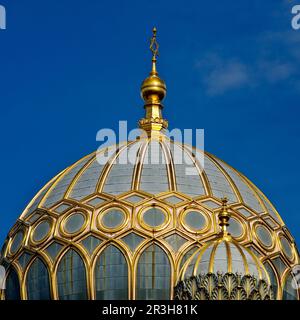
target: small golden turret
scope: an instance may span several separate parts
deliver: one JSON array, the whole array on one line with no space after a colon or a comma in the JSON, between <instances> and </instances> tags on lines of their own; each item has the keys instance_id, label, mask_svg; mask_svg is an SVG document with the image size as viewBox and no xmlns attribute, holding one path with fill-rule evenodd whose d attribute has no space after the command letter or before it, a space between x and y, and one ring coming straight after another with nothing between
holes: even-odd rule
<instances>
[{"instance_id":1,"label":"small golden turret","mask_svg":"<svg viewBox=\"0 0 300 320\"><path fill-rule=\"evenodd\" d=\"M222 208L219 214L218 215L219 221L219 225L221 229L221 234L223 237L227 236L231 236L230 235L227 230L227 228L229 225L229 220L231 216L229 212L228 211L228 199L225 197L221 199L222 201Z\"/></svg>"},{"instance_id":2,"label":"small golden turret","mask_svg":"<svg viewBox=\"0 0 300 320\"><path fill-rule=\"evenodd\" d=\"M148 135L155 131L160 131L167 128L168 124L167 120L162 118L162 111L163 107L162 102L166 95L166 85L164 81L158 76L156 65L157 59L159 46L156 37L157 30L153 27L153 35L150 42L150 49L152 53L152 69L150 73L149 77L144 80L141 87L141 96L145 102L144 106L146 113L145 117L139 121L139 127L147 132Z\"/></svg>"}]
</instances>

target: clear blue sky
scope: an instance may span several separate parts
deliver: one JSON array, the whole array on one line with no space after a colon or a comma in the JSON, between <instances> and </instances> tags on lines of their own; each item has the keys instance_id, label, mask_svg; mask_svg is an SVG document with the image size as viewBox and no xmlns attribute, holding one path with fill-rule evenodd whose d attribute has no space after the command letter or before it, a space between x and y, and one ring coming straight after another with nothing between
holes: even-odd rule
<instances>
[{"instance_id":1,"label":"clear blue sky","mask_svg":"<svg viewBox=\"0 0 300 320\"><path fill-rule=\"evenodd\" d=\"M128 120L132 129L143 113L142 102L139 96L139 87L149 70L150 56L147 48L152 26L157 25L160 45L159 72L168 84L168 92L164 113L173 128L205 128L206 150L218 156L242 172L264 191L277 208L292 233L300 243L299 183L300 101L300 32L291 28L291 7L299 1L257 0L136 1L18 0L0 0L7 10L7 31L0 31L0 83L1 133L0 243L25 206L39 189L58 172L70 164L98 147L95 137L97 131L105 127L116 128L119 120Z\"/></svg>"}]
</instances>

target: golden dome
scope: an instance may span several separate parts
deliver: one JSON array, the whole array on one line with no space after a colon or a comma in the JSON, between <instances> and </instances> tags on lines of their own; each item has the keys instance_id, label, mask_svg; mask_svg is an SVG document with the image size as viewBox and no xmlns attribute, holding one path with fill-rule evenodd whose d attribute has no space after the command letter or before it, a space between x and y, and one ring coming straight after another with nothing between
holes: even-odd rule
<instances>
[{"instance_id":1,"label":"golden dome","mask_svg":"<svg viewBox=\"0 0 300 320\"><path fill-rule=\"evenodd\" d=\"M234 300L275 299L272 290L270 277L263 264L253 252L239 243L231 237L226 228L230 215L226 207L227 200L223 200L223 207L219 215L219 224L222 230L217 236L215 240L209 242L192 254L180 270L178 282L175 288L175 296L180 300L189 295L191 300L197 299L202 300ZM213 288L209 288L207 281L210 278L213 284ZM226 223L223 222L226 215ZM187 288L190 288L189 293Z\"/></svg>"},{"instance_id":2,"label":"golden dome","mask_svg":"<svg viewBox=\"0 0 300 320\"><path fill-rule=\"evenodd\" d=\"M0 262L8 270L8 289L5 294L6 299L168 299L174 299L174 289L183 266L196 251L202 248L203 257L210 252L212 270L218 270L218 255L212 254L213 250L217 253L229 247L231 254L224 256L227 261L225 272L241 266L245 275L255 272L263 277L266 270L272 284L276 287L276 298L299 299L298 293L292 290L290 283L291 270L300 261L294 240L277 211L264 194L242 174L223 161L208 153L170 140L162 131L167 125L161 114L161 101L165 95L165 84L153 73L144 83L144 98L154 100L145 104L146 114L140 121L140 127L148 132L135 141L127 141L89 154L61 172L45 185L29 203L15 224L9 232L1 253ZM228 199L228 210L230 214L229 236L215 240L219 233L218 216L222 218L225 228L227 217L222 209L222 199L225 195ZM151 41L156 62L157 48L154 50L155 36ZM151 162L152 155L158 156L159 162ZM131 158L125 165L122 160L126 155ZM67 280L74 278L79 281L70 284ZM235 263L235 252L239 257L239 263ZM180 157L188 162L175 161ZM198 266L204 266L202 259Z\"/></svg>"},{"instance_id":3,"label":"golden dome","mask_svg":"<svg viewBox=\"0 0 300 320\"><path fill-rule=\"evenodd\" d=\"M185 264L180 272L180 276L179 277L181 281L193 276L194 277L198 275L210 273L218 274L219 273L224 274L229 273L253 276L260 280L264 280L271 286L270 278L263 264L253 252L247 248L241 245L230 236L225 237L221 236L215 240L209 242L194 253Z\"/></svg>"}]
</instances>

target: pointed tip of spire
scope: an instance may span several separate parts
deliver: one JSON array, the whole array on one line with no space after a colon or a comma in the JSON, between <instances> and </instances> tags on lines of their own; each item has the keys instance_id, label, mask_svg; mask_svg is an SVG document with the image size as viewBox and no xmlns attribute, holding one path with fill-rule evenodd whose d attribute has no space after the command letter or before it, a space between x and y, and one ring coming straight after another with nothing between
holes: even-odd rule
<instances>
[{"instance_id":1,"label":"pointed tip of spire","mask_svg":"<svg viewBox=\"0 0 300 320\"><path fill-rule=\"evenodd\" d=\"M150 41L150 49L152 53L152 69L150 73L150 75L158 75L157 71L156 66L157 57L159 56L159 45L156 38L157 31L156 27L153 27L152 32L152 37Z\"/></svg>"}]
</instances>

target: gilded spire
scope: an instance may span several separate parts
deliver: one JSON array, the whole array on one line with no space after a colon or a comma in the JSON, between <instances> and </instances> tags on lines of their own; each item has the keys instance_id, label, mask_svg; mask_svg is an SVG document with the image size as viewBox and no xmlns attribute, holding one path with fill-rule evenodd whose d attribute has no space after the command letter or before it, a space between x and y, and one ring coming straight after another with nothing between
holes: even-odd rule
<instances>
[{"instance_id":1,"label":"gilded spire","mask_svg":"<svg viewBox=\"0 0 300 320\"><path fill-rule=\"evenodd\" d=\"M162 114L161 110L163 109L162 101L166 95L166 86L164 81L158 76L157 67L157 58L159 55L159 45L156 37L157 33L157 29L153 27L153 33L152 37L150 41L150 48L152 55L152 69L149 75L149 77L144 80L141 87L141 95L145 103L144 106L146 113L145 117L139 121L139 126L143 129L150 135L154 132L160 131L168 126L168 122L162 118Z\"/></svg>"},{"instance_id":2,"label":"gilded spire","mask_svg":"<svg viewBox=\"0 0 300 320\"><path fill-rule=\"evenodd\" d=\"M159 55L159 45L156 38L157 29L154 26L153 31L153 35L150 41L150 49L152 53L152 68L151 75L156 75L158 74L156 70L156 64L157 58Z\"/></svg>"},{"instance_id":3,"label":"gilded spire","mask_svg":"<svg viewBox=\"0 0 300 320\"><path fill-rule=\"evenodd\" d=\"M228 199L225 197L221 199L222 201L222 208L219 214L218 215L219 221L219 225L221 229L221 235L226 236L230 235L229 234L227 230L227 228L229 225L230 214L228 211Z\"/></svg>"}]
</instances>

